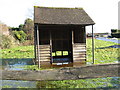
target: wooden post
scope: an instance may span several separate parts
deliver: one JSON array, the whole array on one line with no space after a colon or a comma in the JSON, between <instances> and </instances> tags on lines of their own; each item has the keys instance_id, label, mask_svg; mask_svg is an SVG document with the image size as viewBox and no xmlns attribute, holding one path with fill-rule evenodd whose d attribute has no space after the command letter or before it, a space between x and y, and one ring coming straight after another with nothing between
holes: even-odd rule
<instances>
[{"instance_id":1,"label":"wooden post","mask_svg":"<svg viewBox=\"0 0 120 90\"><path fill-rule=\"evenodd\" d=\"M94 35L93 28L93 24L92 26L92 49L93 61L93 65L94 63Z\"/></svg>"},{"instance_id":2,"label":"wooden post","mask_svg":"<svg viewBox=\"0 0 120 90\"><path fill-rule=\"evenodd\" d=\"M36 56L37 49L36 46L37 45L36 38L37 35L36 34L37 29L35 23L34 26L34 52L35 56L34 54L35 58L35 61L37 57Z\"/></svg>"},{"instance_id":3,"label":"wooden post","mask_svg":"<svg viewBox=\"0 0 120 90\"><path fill-rule=\"evenodd\" d=\"M40 51L39 44L40 46L39 41L39 34L38 23L37 26L37 46L38 50L37 48L38 56L38 68L40 68Z\"/></svg>"},{"instance_id":4,"label":"wooden post","mask_svg":"<svg viewBox=\"0 0 120 90\"><path fill-rule=\"evenodd\" d=\"M50 51L51 63L53 63L52 52L52 41L51 30L50 33Z\"/></svg>"},{"instance_id":5,"label":"wooden post","mask_svg":"<svg viewBox=\"0 0 120 90\"><path fill-rule=\"evenodd\" d=\"M74 31L72 29L72 62L74 62L73 54L74 55L73 53L75 52L73 52L74 42Z\"/></svg>"},{"instance_id":6,"label":"wooden post","mask_svg":"<svg viewBox=\"0 0 120 90\"><path fill-rule=\"evenodd\" d=\"M74 43L74 33L72 29L72 46Z\"/></svg>"}]
</instances>

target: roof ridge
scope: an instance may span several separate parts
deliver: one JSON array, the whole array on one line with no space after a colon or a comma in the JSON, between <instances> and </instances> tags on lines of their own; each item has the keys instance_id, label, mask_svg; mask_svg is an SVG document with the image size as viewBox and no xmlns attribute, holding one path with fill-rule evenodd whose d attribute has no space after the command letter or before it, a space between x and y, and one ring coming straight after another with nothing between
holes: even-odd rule
<instances>
[{"instance_id":1,"label":"roof ridge","mask_svg":"<svg viewBox=\"0 0 120 90\"><path fill-rule=\"evenodd\" d=\"M84 9L81 7L50 7L38 6L33 6L36 8L42 8L55 9Z\"/></svg>"}]
</instances>

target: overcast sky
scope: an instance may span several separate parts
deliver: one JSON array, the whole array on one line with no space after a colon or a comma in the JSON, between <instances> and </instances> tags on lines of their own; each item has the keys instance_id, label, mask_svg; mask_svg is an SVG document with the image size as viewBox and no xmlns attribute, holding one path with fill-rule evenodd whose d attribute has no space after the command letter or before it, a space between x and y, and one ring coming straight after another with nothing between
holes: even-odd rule
<instances>
[{"instance_id":1,"label":"overcast sky","mask_svg":"<svg viewBox=\"0 0 120 90\"><path fill-rule=\"evenodd\" d=\"M9 26L14 27L12 26L17 27L21 24L23 24L25 19L28 18L34 18L32 17L33 11L33 6L37 6L54 7L80 7L84 8L84 9L94 21L96 24L94 26L94 31L97 32L110 32L111 29L117 29L118 27L118 3L120 0L0 0L0 21L8 25ZM91 27L89 27L88 26L87 31L90 32Z\"/></svg>"}]
</instances>

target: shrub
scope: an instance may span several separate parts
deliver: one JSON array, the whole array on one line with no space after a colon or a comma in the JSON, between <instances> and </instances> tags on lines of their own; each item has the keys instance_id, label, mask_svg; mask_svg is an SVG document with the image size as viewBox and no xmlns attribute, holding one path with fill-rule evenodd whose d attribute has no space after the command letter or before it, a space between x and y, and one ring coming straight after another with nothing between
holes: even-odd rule
<instances>
[{"instance_id":1,"label":"shrub","mask_svg":"<svg viewBox=\"0 0 120 90\"><path fill-rule=\"evenodd\" d=\"M21 42L24 42L26 38L27 35L26 35L24 31L13 31L12 33L15 38Z\"/></svg>"},{"instance_id":2,"label":"shrub","mask_svg":"<svg viewBox=\"0 0 120 90\"><path fill-rule=\"evenodd\" d=\"M8 37L10 36L0 35L1 40L0 45L0 46L3 50L3 48L8 48L12 47L12 42L11 38Z\"/></svg>"}]
</instances>

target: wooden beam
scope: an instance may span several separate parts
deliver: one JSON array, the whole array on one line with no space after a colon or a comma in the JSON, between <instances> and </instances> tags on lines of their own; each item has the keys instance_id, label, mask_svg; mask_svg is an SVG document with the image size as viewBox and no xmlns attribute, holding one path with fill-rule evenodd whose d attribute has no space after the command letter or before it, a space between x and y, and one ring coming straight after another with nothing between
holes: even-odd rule
<instances>
[{"instance_id":1,"label":"wooden beam","mask_svg":"<svg viewBox=\"0 0 120 90\"><path fill-rule=\"evenodd\" d=\"M5 80L75 80L79 79L94 78L109 77L119 77L120 73L119 69L120 67L120 63L116 63L114 64L108 64L92 65L88 66L74 67L69 67L57 69L42 70L40 71L29 71L31 70L27 71L18 71L6 70L2 70L2 78L0 79Z\"/></svg>"}]
</instances>

